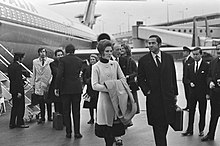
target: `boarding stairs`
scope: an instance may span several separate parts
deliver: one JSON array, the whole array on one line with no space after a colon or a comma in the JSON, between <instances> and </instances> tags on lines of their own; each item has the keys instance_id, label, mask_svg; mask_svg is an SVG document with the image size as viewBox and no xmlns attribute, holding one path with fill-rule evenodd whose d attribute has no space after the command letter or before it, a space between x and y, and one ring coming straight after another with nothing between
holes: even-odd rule
<instances>
[{"instance_id":1,"label":"boarding stairs","mask_svg":"<svg viewBox=\"0 0 220 146\"><path fill-rule=\"evenodd\" d=\"M27 74L29 74L29 77L25 77L28 75L22 75L22 76L25 80L24 91L25 89L25 114L24 119L26 122L30 122L31 121L35 118L38 118L39 116L40 110L38 106L32 106L31 103L31 95L33 90L32 87L31 82L30 80L33 74L25 65L21 63L21 65L26 73ZM2 89L2 97L1 101L5 101L2 104L2 113L6 112L5 103L8 103L11 107L12 105L12 97L9 91L10 82L9 79L5 73L3 73L0 69L0 82ZM14 56L13 55L12 53L8 51L8 49L1 44L0 45L0 53L1 51L0 58L0 64L1 64L7 68L11 62L8 60L11 60L12 61Z\"/></svg>"}]
</instances>

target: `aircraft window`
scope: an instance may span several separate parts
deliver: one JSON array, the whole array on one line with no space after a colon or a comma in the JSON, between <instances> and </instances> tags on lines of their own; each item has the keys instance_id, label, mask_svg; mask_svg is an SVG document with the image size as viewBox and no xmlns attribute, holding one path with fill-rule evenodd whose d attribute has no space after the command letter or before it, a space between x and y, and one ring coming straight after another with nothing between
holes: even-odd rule
<instances>
[{"instance_id":1,"label":"aircraft window","mask_svg":"<svg viewBox=\"0 0 220 146\"><path fill-rule=\"evenodd\" d=\"M175 31L175 29L172 30Z\"/></svg>"},{"instance_id":2,"label":"aircraft window","mask_svg":"<svg viewBox=\"0 0 220 146\"><path fill-rule=\"evenodd\" d=\"M202 29L200 29L200 33L202 33Z\"/></svg>"},{"instance_id":3,"label":"aircraft window","mask_svg":"<svg viewBox=\"0 0 220 146\"><path fill-rule=\"evenodd\" d=\"M193 31L190 29L189 32L190 33Z\"/></svg>"},{"instance_id":4,"label":"aircraft window","mask_svg":"<svg viewBox=\"0 0 220 146\"><path fill-rule=\"evenodd\" d=\"M178 31L179 32L181 32L180 28Z\"/></svg>"},{"instance_id":5,"label":"aircraft window","mask_svg":"<svg viewBox=\"0 0 220 146\"><path fill-rule=\"evenodd\" d=\"M210 33L213 33L213 30L211 28Z\"/></svg>"},{"instance_id":6,"label":"aircraft window","mask_svg":"<svg viewBox=\"0 0 220 146\"><path fill-rule=\"evenodd\" d=\"M4 7L0 6L0 13L1 17L5 17L5 12Z\"/></svg>"},{"instance_id":7,"label":"aircraft window","mask_svg":"<svg viewBox=\"0 0 220 146\"><path fill-rule=\"evenodd\" d=\"M184 33L186 33L186 30L184 28Z\"/></svg>"},{"instance_id":8,"label":"aircraft window","mask_svg":"<svg viewBox=\"0 0 220 146\"><path fill-rule=\"evenodd\" d=\"M170 30L168 29L167 29L168 31Z\"/></svg>"}]
</instances>

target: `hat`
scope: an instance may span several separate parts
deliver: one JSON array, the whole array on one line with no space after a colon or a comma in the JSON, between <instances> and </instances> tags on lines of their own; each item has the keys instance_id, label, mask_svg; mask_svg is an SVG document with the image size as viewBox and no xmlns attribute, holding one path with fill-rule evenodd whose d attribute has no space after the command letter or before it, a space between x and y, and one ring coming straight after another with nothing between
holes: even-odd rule
<instances>
[{"instance_id":1,"label":"hat","mask_svg":"<svg viewBox=\"0 0 220 146\"><path fill-rule=\"evenodd\" d=\"M23 58L25 54L26 53L20 52L15 52L14 55L14 57L17 56L21 58Z\"/></svg>"},{"instance_id":2,"label":"hat","mask_svg":"<svg viewBox=\"0 0 220 146\"><path fill-rule=\"evenodd\" d=\"M186 51L191 52L191 49L185 46L183 46L183 50Z\"/></svg>"}]
</instances>

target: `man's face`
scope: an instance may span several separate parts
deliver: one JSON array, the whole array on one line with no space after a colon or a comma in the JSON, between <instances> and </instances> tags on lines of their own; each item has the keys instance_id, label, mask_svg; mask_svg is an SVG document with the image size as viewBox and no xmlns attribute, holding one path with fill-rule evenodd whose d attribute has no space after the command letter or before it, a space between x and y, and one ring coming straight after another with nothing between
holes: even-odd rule
<instances>
[{"instance_id":1,"label":"man's face","mask_svg":"<svg viewBox=\"0 0 220 146\"><path fill-rule=\"evenodd\" d=\"M150 51L156 54L158 54L160 46L161 45L157 43L156 38L149 38L148 42L148 46Z\"/></svg>"},{"instance_id":2,"label":"man's face","mask_svg":"<svg viewBox=\"0 0 220 146\"><path fill-rule=\"evenodd\" d=\"M46 50L44 48L39 54L40 57L42 58L46 57Z\"/></svg>"},{"instance_id":3,"label":"man's face","mask_svg":"<svg viewBox=\"0 0 220 146\"><path fill-rule=\"evenodd\" d=\"M186 57L191 53L185 50L183 52L183 57Z\"/></svg>"},{"instance_id":4,"label":"man's face","mask_svg":"<svg viewBox=\"0 0 220 146\"><path fill-rule=\"evenodd\" d=\"M197 61L198 61L202 58L202 54L200 54L200 50L197 50L192 52L194 60Z\"/></svg>"},{"instance_id":5,"label":"man's face","mask_svg":"<svg viewBox=\"0 0 220 146\"><path fill-rule=\"evenodd\" d=\"M112 53L114 57L118 58L119 56L120 58L121 52L121 47L119 46L115 46Z\"/></svg>"}]
</instances>

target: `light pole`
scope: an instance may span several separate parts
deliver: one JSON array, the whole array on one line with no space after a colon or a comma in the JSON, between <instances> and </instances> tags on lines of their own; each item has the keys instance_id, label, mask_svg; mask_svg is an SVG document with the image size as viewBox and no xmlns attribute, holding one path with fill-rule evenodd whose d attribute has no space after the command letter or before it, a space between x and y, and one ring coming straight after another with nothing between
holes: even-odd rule
<instances>
[{"instance_id":1,"label":"light pole","mask_svg":"<svg viewBox=\"0 0 220 146\"><path fill-rule=\"evenodd\" d=\"M127 14L128 20L128 32L130 29L130 18L132 15L126 12L123 13L126 14Z\"/></svg>"}]
</instances>

